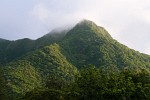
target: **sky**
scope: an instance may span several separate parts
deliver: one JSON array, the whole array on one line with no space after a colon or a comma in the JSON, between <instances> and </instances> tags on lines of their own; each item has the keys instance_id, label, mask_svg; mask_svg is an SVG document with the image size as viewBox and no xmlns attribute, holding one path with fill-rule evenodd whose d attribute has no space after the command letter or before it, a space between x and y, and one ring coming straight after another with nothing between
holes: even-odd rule
<instances>
[{"instance_id":1,"label":"sky","mask_svg":"<svg viewBox=\"0 0 150 100\"><path fill-rule=\"evenodd\" d=\"M134 49L143 53L150 54L150 0L0 0L0 38L11 40L14 40L23 38L27 38L36 39L44 35L54 29L60 27L67 27L71 25L73 25L83 19L87 19L95 22L97 25L102 26L111 34L113 38L133 49Z\"/></svg>"}]
</instances>

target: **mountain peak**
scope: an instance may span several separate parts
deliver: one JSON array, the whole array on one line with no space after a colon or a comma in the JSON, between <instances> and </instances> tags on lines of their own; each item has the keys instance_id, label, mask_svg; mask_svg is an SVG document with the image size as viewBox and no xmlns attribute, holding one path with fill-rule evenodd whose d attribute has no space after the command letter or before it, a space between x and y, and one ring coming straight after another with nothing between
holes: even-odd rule
<instances>
[{"instance_id":1,"label":"mountain peak","mask_svg":"<svg viewBox=\"0 0 150 100\"><path fill-rule=\"evenodd\" d=\"M96 24L92 21L85 19L81 20L77 25L88 26L95 26Z\"/></svg>"},{"instance_id":2,"label":"mountain peak","mask_svg":"<svg viewBox=\"0 0 150 100\"><path fill-rule=\"evenodd\" d=\"M80 29L86 31L84 30L94 29L92 28L97 28L98 26L93 22L89 20L85 19L82 20L78 23L77 23L73 29L73 30L77 30Z\"/></svg>"},{"instance_id":3,"label":"mountain peak","mask_svg":"<svg viewBox=\"0 0 150 100\"><path fill-rule=\"evenodd\" d=\"M78 24L76 24L74 28L67 33L67 35L72 35L70 34L74 35L78 35L78 37L84 36L83 37L83 38L87 38L89 35L89 37L93 37L95 35L97 37L101 38L102 40L102 38L106 40L109 40L113 38L110 36L110 35L104 28L97 25L92 21L84 19L85 20L81 20ZM70 36L73 37L75 36Z\"/></svg>"},{"instance_id":4,"label":"mountain peak","mask_svg":"<svg viewBox=\"0 0 150 100\"><path fill-rule=\"evenodd\" d=\"M94 22L86 19L81 20L79 23L82 24L96 24Z\"/></svg>"}]
</instances>

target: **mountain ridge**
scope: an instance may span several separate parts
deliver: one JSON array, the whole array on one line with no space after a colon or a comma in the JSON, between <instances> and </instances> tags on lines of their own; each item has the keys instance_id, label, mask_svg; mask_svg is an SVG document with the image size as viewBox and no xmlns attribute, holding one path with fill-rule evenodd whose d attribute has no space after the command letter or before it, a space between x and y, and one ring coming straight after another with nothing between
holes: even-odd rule
<instances>
[{"instance_id":1,"label":"mountain ridge","mask_svg":"<svg viewBox=\"0 0 150 100\"><path fill-rule=\"evenodd\" d=\"M60 78L68 82L73 82L76 76L83 67L84 66L88 66L89 64L93 65L98 68L116 67L120 70L125 68L143 70L143 69L150 73L150 55L142 54L132 49L131 49L112 38L110 34L102 27L97 26L95 23L87 20L83 20L72 28L72 29L67 32L62 32L63 36L59 33L55 36L48 34L36 40L23 39L16 41L10 42L1 49L0 54L2 54L0 63L2 63L3 75L7 83L7 94L10 94L8 98L15 98L19 96L25 95L25 93L39 87L43 89L47 81L50 76L54 76L56 78Z\"/></svg>"}]
</instances>

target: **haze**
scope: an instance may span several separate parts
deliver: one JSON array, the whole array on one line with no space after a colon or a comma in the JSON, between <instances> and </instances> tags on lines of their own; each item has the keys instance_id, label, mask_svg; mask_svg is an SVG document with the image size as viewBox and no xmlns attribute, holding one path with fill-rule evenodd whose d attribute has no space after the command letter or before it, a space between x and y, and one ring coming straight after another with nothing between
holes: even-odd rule
<instances>
[{"instance_id":1,"label":"haze","mask_svg":"<svg viewBox=\"0 0 150 100\"><path fill-rule=\"evenodd\" d=\"M144 53L150 54L150 1L148 0L0 0L0 38L8 39L10 40L14 40L22 38L28 38L35 39L40 37L51 31L53 29L58 27L65 26L67 27L76 23L82 19L86 19L94 21L94 22L100 26L102 26L116 39L120 42L128 46L129 47Z\"/></svg>"}]
</instances>

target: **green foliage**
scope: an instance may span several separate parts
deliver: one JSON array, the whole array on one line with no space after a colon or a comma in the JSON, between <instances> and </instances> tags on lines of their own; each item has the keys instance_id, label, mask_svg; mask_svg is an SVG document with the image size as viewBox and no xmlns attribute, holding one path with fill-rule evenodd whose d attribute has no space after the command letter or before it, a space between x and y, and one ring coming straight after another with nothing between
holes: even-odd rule
<instances>
[{"instance_id":1,"label":"green foliage","mask_svg":"<svg viewBox=\"0 0 150 100\"><path fill-rule=\"evenodd\" d=\"M117 68L113 67L108 68L107 70L105 69L98 69L93 66L86 66L86 68L81 69L80 74L76 79L75 84L77 85L73 85L73 89L71 91L77 92L79 94L77 98L77 100L111 100L109 99L118 100L122 100L126 99L129 100L136 99L140 100L142 99L146 100L150 99L149 90L150 92L150 73L145 70L142 69L137 71L132 71L132 72L127 68L124 69L119 71Z\"/></svg>"},{"instance_id":2,"label":"green foliage","mask_svg":"<svg viewBox=\"0 0 150 100\"><path fill-rule=\"evenodd\" d=\"M102 88L103 88L101 84L102 84L102 81L101 70L98 69L90 65L90 67L88 66L84 67L86 68L81 69L80 74L80 76L76 79L76 83L79 90L80 89L79 91L80 97L81 100L96 100L101 99Z\"/></svg>"},{"instance_id":3,"label":"green foliage","mask_svg":"<svg viewBox=\"0 0 150 100\"><path fill-rule=\"evenodd\" d=\"M64 92L59 90L46 89L42 90L44 89L36 89L34 90L26 93L26 94L24 98L26 100L65 100L64 97L65 93Z\"/></svg>"},{"instance_id":4,"label":"green foliage","mask_svg":"<svg viewBox=\"0 0 150 100\"><path fill-rule=\"evenodd\" d=\"M17 64L15 63L13 63L8 66L4 69L4 76L7 83L7 89L6 87L7 93L7 97L12 99L16 99L22 97L25 93L26 92L38 87L41 87L43 85L42 80L40 74L37 69L33 67L30 63L31 62L28 62L24 60L19 60Z\"/></svg>"},{"instance_id":5,"label":"green foliage","mask_svg":"<svg viewBox=\"0 0 150 100\"><path fill-rule=\"evenodd\" d=\"M7 96L5 95L7 95L5 91L6 87L7 87L6 84L5 80L3 76L3 71L0 67L0 100L7 100Z\"/></svg>"},{"instance_id":6,"label":"green foliage","mask_svg":"<svg viewBox=\"0 0 150 100\"><path fill-rule=\"evenodd\" d=\"M27 92L39 87L44 87L49 78L49 76L53 76L58 78L62 78L63 80L72 81L74 80L74 75L78 73L76 68L66 60L65 56L62 55L59 45L55 44L51 45L35 51L26 55L21 59L18 60L10 63L4 68L5 72L4 76L6 80L8 83L8 88L7 90L9 98L15 97L13 98L15 99L22 96Z\"/></svg>"}]
</instances>

